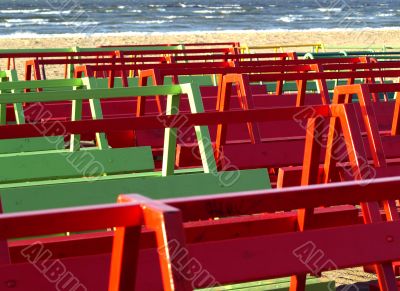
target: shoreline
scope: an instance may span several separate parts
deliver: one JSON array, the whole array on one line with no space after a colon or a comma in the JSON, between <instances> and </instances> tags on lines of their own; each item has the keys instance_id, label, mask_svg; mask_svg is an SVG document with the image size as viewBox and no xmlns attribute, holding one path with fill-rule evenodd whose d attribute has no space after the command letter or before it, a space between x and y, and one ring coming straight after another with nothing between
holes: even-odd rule
<instances>
[{"instance_id":1,"label":"shoreline","mask_svg":"<svg viewBox=\"0 0 400 291\"><path fill-rule=\"evenodd\" d=\"M275 29L266 29L258 30L254 29L238 30L216 30L210 31L204 30L182 31L145 31L141 32L137 31L115 32L104 32L82 33L78 32L72 33L67 33L41 34L26 32L16 32L12 34L8 34L0 35L0 39L30 39L69 38L83 38L106 37L141 36L153 36L157 37L162 36L179 36L202 35L219 35L228 34L232 35L253 34L283 34L302 33L306 34L313 33L317 34L336 33L386 33L400 31L400 26L396 27L392 27L374 28L370 27L360 28L321 28L299 29L283 29L279 28Z\"/></svg>"},{"instance_id":2,"label":"shoreline","mask_svg":"<svg viewBox=\"0 0 400 291\"><path fill-rule=\"evenodd\" d=\"M52 38L99 37L111 37L134 36L176 36L181 35L204 34L236 34L259 33L269 33L273 34L278 33L326 33L367 32L383 32L400 31L400 26L398 27L393 27L373 28L369 27L363 28L321 28L299 29L285 29L251 30L220 30L208 31L204 30L182 31L161 32L149 31L141 32L137 31L115 32L105 32L83 33L75 32L77 33L40 34L27 32L19 32L11 34L0 35L0 39L26 39L37 38L41 39Z\"/></svg>"}]
</instances>

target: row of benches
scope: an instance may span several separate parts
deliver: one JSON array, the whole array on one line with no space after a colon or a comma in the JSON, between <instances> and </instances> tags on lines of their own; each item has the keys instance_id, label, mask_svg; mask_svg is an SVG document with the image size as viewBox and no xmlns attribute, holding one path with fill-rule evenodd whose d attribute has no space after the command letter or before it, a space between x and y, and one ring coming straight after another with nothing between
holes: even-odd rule
<instances>
[{"instance_id":1,"label":"row of benches","mask_svg":"<svg viewBox=\"0 0 400 291\"><path fill-rule=\"evenodd\" d=\"M23 290L34 284L41 290L49 290L53 284L98 290L134 290L189 290L293 275L289 286L294 290L304 290L308 273L318 276L324 270L375 264L381 290L394 290L396 285L392 263L400 257L395 244L397 227L398 213L396 206L398 178L369 179L399 175L397 142L400 99L392 100L400 88L393 80L399 77L398 62L376 62L368 58L297 60L287 56L270 55L266 61L248 61L236 56L237 62L225 67L216 62L197 62L156 64L149 70L139 69L136 79L125 73L137 69L137 65L87 65L75 70L86 74L81 79L17 81L16 71L2 71L1 95L0 158L3 162L0 175L0 193L5 214L0 215L0 231L4 239L72 232L71 236L53 236L35 241L13 241L3 248L4 258L1 275L4 281ZM231 192L263 190L271 187L270 178L279 188L297 185L309 187L227 195L203 195ZM141 193L152 199L168 199L161 202L134 195L120 196L118 205L99 205L114 202L120 193ZM340 249L333 242L341 234L350 240ZM357 183L345 183L311 186L307 185L346 180L363 180ZM98 205L75 209L42 210L79 205ZM267 282L234 287L251 289L258 284L263 291ZM335 79L346 80L346 86L336 86ZM216 87L209 83L213 75L218 75ZM46 258L57 264L45 269ZM117 227L116 232L98 230ZM308 81L318 86L306 88ZM326 283L318 283L319 288L327 288ZM96 233L75 234L91 230ZM227 127L234 132L227 136ZM38 269L45 277L37 276Z\"/></svg>"}]
</instances>

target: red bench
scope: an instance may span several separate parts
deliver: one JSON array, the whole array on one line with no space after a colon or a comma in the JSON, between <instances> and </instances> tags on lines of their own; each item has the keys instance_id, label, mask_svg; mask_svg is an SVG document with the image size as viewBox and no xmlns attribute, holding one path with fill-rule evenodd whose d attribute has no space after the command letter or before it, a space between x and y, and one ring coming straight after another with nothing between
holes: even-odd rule
<instances>
[{"instance_id":1,"label":"red bench","mask_svg":"<svg viewBox=\"0 0 400 291\"><path fill-rule=\"evenodd\" d=\"M396 280L390 262L400 258L398 242L399 222L388 223L379 218L373 223L362 223L354 210L344 211L346 204L372 204L387 200L400 199L400 194L396 190L400 185L400 178L373 179L365 184L353 182L257 192L227 194L193 198L172 199L155 201L136 195L122 195L118 201L122 204L0 215L0 226L3 236L7 238L49 234L70 231L93 230L117 226L112 239L112 232L89 233L64 237L43 238L41 244L34 240L12 242L9 246L10 260L3 259L0 274L0 279L22 290L35 286L43 290L50 290L56 284L69 283L61 278L69 271L70 287L82 285L90 290L130 290L146 288L150 290L183 290L288 276L293 276L291 288L303 291L305 274L317 275L323 271L374 264L378 271L380 290L396 290ZM300 232L294 210L316 207L309 229ZM142 224L146 225L146 230L139 231ZM47 280L51 270L53 280ZM40 261L40 256L46 257L47 261ZM4 246L2 250L3 256L7 250Z\"/></svg>"}]
</instances>

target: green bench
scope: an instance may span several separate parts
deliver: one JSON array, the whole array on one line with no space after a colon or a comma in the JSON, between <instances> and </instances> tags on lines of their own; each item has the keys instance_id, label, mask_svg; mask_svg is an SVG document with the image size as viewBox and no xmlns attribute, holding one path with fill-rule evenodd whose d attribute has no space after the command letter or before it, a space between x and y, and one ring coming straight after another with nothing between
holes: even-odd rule
<instances>
[{"instance_id":1,"label":"green bench","mask_svg":"<svg viewBox=\"0 0 400 291\"><path fill-rule=\"evenodd\" d=\"M393 51L379 52L375 52L370 50L368 51L341 51L333 52L311 53L307 53L300 56L304 57L305 59L309 59L332 58L344 58L348 57L348 58L364 56L369 57L375 58L379 61L380 59L381 61L388 60L399 60L400 58L400 51Z\"/></svg>"},{"instance_id":2,"label":"green bench","mask_svg":"<svg viewBox=\"0 0 400 291\"><path fill-rule=\"evenodd\" d=\"M269 290L280 291L289 291L290 287L290 277L282 278L267 280L258 281L247 283L243 283L237 284L218 287L203 289L198 289L198 291L223 291L227 290L246 291L265 291ZM320 291L335 290L335 282L329 280L312 277L310 277L307 279L305 291Z\"/></svg>"},{"instance_id":3,"label":"green bench","mask_svg":"<svg viewBox=\"0 0 400 291\"><path fill-rule=\"evenodd\" d=\"M234 172L237 178L234 184L223 183L223 176L233 172L218 172L207 126L195 126L203 167L196 169L175 170L176 140L176 128L166 128L162 171L155 171L153 158L150 147L140 147L113 149L109 147L105 133L98 133L97 148L81 149L78 134L71 141L69 149L63 149L63 142L60 137L54 137L53 142L47 140L50 149L39 139L24 138L19 140L2 140L7 147L0 156L3 160L0 181L0 193L5 212L43 209L114 202L120 193L141 193L154 198L177 197L185 195L197 195L265 189L270 188L269 176L266 169L247 170ZM2 93L0 100L1 105L29 102L57 102L74 101L73 120L80 120L81 114L80 102L89 99L95 106L100 99L129 98L134 96L168 95L167 114L177 114L181 94L188 94L192 113L205 112L198 87L188 84L167 86L153 86L137 88L96 89L90 88L95 79L82 78L83 90L54 91L22 93ZM85 159L103 167L95 171L95 167L90 171L84 165ZM91 106L93 118L101 118L101 107ZM20 82L22 87L28 86ZM23 148L25 152L18 152ZM14 146L15 152L11 153ZM89 173L81 169L86 169Z\"/></svg>"}]
</instances>

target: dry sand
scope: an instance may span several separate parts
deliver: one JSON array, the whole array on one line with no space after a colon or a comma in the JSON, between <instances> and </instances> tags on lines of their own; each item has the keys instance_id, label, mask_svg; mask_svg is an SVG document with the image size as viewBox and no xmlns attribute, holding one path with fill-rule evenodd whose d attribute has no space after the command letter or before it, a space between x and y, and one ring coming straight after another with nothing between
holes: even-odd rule
<instances>
[{"instance_id":1,"label":"dry sand","mask_svg":"<svg viewBox=\"0 0 400 291\"><path fill-rule=\"evenodd\" d=\"M84 37L85 36L69 37L39 38L30 38L12 39L6 38L0 39L0 48L31 48L66 47L76 46L87 47L92 47L101 45L144 44L171 43L214 42L233 41L239 41L243 44L254 45L271 45L288 44L311 43L323 43L329 45L339 46L360 45L367 47L373 45L382 45L384 44L400 46L400 30L358 30L346 31L335 30L331 31L303 31L281 32L269 32L263 31L257 32L217 33L219 32L205 33L196 33L190 34L184 33L178 34L164 34L134 35L125 36L119 35Z\"/></svg>"}]
</instances>

